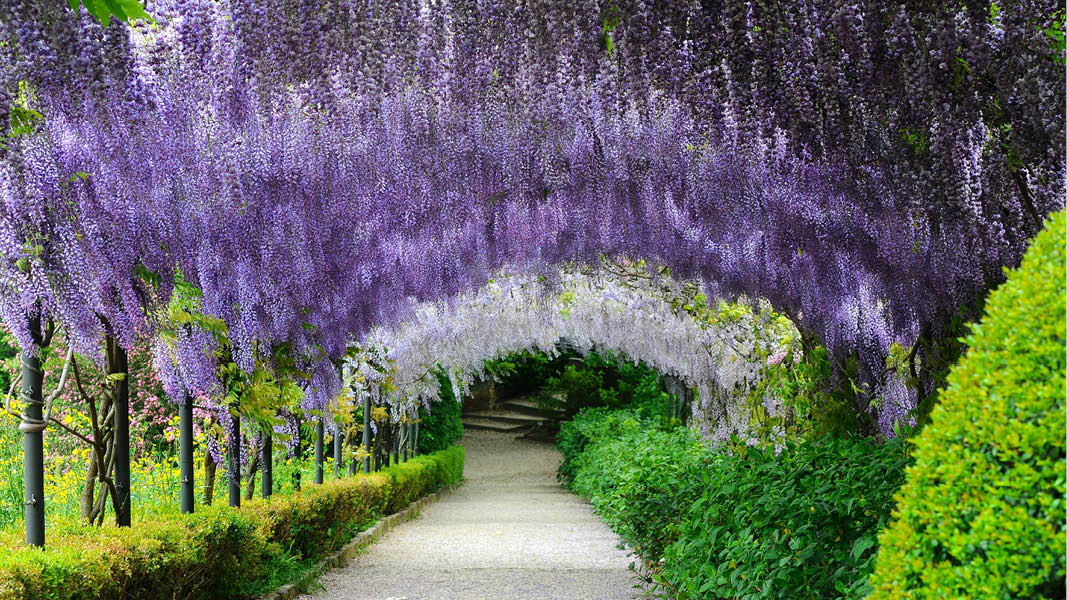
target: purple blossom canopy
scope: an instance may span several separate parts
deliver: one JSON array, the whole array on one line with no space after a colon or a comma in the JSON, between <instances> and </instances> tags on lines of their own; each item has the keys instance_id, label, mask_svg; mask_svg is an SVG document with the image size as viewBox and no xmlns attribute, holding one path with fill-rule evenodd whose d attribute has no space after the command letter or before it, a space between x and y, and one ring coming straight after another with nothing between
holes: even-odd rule
<instances>
[{"instance_id":1,"label":"purple blossom canopy","mask_svg":"<svg viewBox=\"0 0 1067 600\"><path fill-rule=\"evenodd\" d=\"M734 1L540 0L527 2L378 0L167 0L150 4L156 22L105 27L63 2L13 0L0 7L0 121L13 128L0 161L0 315L28 346L27 314L39 312L62 323L80 348L94 347L105 330L125 344L154 331L156 310L176 272L202 289L204 310L227 322L238 363L249 368L259 349L284 342L314 361L339 360L347 342L379 324L396 322L407 300L444 298L485 284L491 270L506 264L533 271L564 261L593 262L601 254L652 258L682 277L700 277L721 294L765 297L839 357L856 352L872 384L893 340L908 344L1001 281L1003 265L1014 265L1047 214L1063 206L1065 80L1055 1L885 4L873 1L812 0L760 3ZM205 385L191 337L189 367L170 369L183 385Z\"/></svg>"}]
</instances>

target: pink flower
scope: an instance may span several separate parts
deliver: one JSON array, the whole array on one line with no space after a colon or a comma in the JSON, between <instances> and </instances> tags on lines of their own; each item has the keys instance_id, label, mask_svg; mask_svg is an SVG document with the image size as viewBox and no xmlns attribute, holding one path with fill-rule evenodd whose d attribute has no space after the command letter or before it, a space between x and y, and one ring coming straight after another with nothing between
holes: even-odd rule
<instances>
[{"instance_id":1,"label":"pink flower","mask_svg":"<svg viewBox=\"0 0 1067 600\"><path fill-rule=\"evenodd\" d=\"M785 348L779 348L775 353L768 357L767 362L770 365L779 365L784 359L788 353Z\"/></svg>"}]
</instances>

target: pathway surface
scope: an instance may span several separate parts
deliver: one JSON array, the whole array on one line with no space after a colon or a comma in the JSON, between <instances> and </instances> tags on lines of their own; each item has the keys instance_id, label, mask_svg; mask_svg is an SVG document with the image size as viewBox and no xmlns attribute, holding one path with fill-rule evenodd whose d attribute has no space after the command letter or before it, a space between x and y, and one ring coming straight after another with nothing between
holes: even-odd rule
<instances>
[{"instance_id":1,"label":"pathway surface","mask_svg":"<svg viewBox=\"0 0 1067 600\"><path fill-rule=\"evenodd\" d=\"M468 431L461 442L467 449L464 486L429 507L416 519L398 526L344 568L328 572L319 580L324 589L303 600L422 600L439 599L504 600L577 599L600 600L630 599L634 592L628 553L618 549L619 539L592 513L591 506L556 484L555 474L561 455L548 443L514 439L514 435L482 431Z\"/></svg>"}]
</instances>

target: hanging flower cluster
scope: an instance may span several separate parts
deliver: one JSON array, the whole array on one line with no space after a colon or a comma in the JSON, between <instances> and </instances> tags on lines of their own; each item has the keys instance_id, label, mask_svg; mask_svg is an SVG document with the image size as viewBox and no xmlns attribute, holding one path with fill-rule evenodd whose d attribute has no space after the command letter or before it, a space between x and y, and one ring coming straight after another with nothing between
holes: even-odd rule
<instances>
[{"instance_id":1,"label":"hanging flower cluster","mask_svg":"<svg viewBox=\"0 0 1067 600\"><path fill-rule=\"evenodd\" d=\"M397 321L408 300L439 300L481 288L498 266L531 273L566 260L592 264L601 254L645 257L714 286L715 293L765 298L838 357L859 356L864 386L874 390L893 342L908 346L1003 279L1002 266L1015 264L1045 215L1063 205L1065 89L1062 12L1054 1L893 5L872 1L724 2L411 0L162 0L151 4L153 22L103 24L63 2L12 0L0 6L0 120L7 136L0 160L0 314L25 347L33 345L27 315L56 319L79 350L95 348L106 332L128 347L159 328L144 307L167 302L177 273L202 290L204 311L226 323L236 365L253 371L258 349L285 345L319 363L323 390L351 338ZM203 345L192 339L177 345L180 364L196 365ZM204 374L184 366L175 370L174 386L201 386Z\"/></svg>"}]
</instances>

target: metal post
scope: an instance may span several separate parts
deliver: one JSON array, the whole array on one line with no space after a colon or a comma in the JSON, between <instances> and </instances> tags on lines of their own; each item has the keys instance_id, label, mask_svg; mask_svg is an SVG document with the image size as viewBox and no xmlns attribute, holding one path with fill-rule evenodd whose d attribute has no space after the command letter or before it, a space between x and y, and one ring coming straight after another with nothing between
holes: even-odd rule
<instances>
[{"instance_id":1,"label":"metal post","mask_svg":"<svg viewBox=\"0 0 1067 600\"><path fill-rule=\"evenodd\" d=\"M356 475L359 469L360 464L358 460L353 460L348 463L347 467L348 475L352 476ZM346 437L345 441L345 445L351 448L353 441L351 437Z\"/></svg>"},{"instance_id":2,"label":"metal post","mask_svg":"<svg viewBox=\"0 0 1067 600\"><path fill-rule=\"evenodd\" d=\"M315 484L322 484L324 479L323 465L324 461L324 449L323 445L324 431L324 423L321 416L317 423L316 430L317 436L315 442Z\"/></svg>"},{"instance_id":3,"label":"metal post","mask_svg":"<svg viewBox=\"0 0 1067 600\"><path fill-rule=\"evenodd\" d=\"M180 421L180 453L179 460L181 474L180 487L181 513L190 514L194 512L195 499L194 494L193 436L192 427L192 398L186 394L184 401L179 405Z\"/></svg>"},{"instance_id":4,"label":"metal post","mask_svg":"<svg viewBox=\"0 0 1067 600\"><path fill-rule=\"evenodd\" d=\"M681 419L683 425L688 425L690 411L692 408L692 398L695 398L689 385L684 385L682 389L682 401L678 408L679 419Z\"/></svg>"},{"instance_id":5,"label":"metal post","mask_svg":"<svg viewBox=\"0 0 1067 600\"><path fill-rule=\"evenodd\" d=\"M269 433L263 436L261 455L262 468L263 470L261 484L261 496L264 498L270 497L273 492L273 474L272 470L273 466L272 447L273 444L272 437Z\"/></svg>"},{"instance_id":6,"label":"metal post","mask_svg":"<svg viewBox=\"0 0 1067 600\"><path fill-rule=\"evenodd\" d=\"M419 428L420 422L416 421L414 425L414 434L412 446L412 455L413 457L418 455L418 446Z\"/></svg>"},{"instance_id":7,"label":"metal post","mask_svg":"<svg viewBox=\"0 0 1067 600\"><path fill-rule=\"evenodd\" d=\"M393 422L386 417L385 421L378 424L378 432L385 431L385 445L382 449L382 464L385 469L389 469L389 464L392 464L393 454Z\"/></svg>"},{"instance_id":8,"label":"metal post","mask_svg":"<svg viewBox=\"0 0 1067 600\"><path fill-rule=\"evenodd\" d=\"M119 503L115 508L117 525L121 527L131 526L130 450L129 437L129 381L127 352L110 335L107 339L109 357L108 364L110 375L122 375L115 384L114 397L114 481Z\"/></svg>"},{"instance_id":9,"label":"metal post","mask_svg":"<svg viewBox=\"0 0 1067 600\"><path fill-rule=\"evenodd\" d=\"M303 456L301 434L301 422L299 417L295 417L296 421L295 436L296 437L295 444L296 449L294 453L298 466L302 460ZM301 490L301 471L299 465L292 473L291 478L295 492Z\"/></svg>"},{"instance_id":10,"label":"metal post","mask_svg":"<svg viewBox=\"0 0 1067 600\"><path fill-rule=\"evenodd\" d=\"M21 396L23 404L22 413L23 420L19 427L23 435L24 457L24 497L25 537L27 545L32 546L43 547L45 538L45 514L43 440L43 372L39 356L29 351L21 352L22 386ZM30 329L39 344L41 337L39 317L30 318Z\"/></svg>"},{"instance_id":11,"label":"metal post","mask_svg":"<svg viewBox=\"0 0 1067 600\"><path fill-rule=\"evenodd\" d=\"M362 443L365 452L370 452L370 446L371 435L370 424L370 395L368 393L364 395L363 410L363 422ZM369 454L364 458L363 465L363 469L364 473L371 473L371 458Z\"/></svg>"},{"instance_id":12,"label":"metal post","mask_svg":"<svg viewBox=\"0 0 1067 600\"><path fill-rule=\"evenodd\" d=\"M341 476L343 464L343 446L344 434L341 430L341 427L338 423L336 432L333 439L334 469L334 475L335 479L339 479Z\"/></svg>"},{"instance_id":13,"label":"metal post","mask_svg":"<svg viewBox=\"0 0 1067 600\"><path fill-rule=\"evenodd\" d=\"M240 507L241 497L241 446L240 415L236 411L232 416L229 451L229 505L232 507Z\"/></svg>"},{"instance_id":14,"label":"metal post","mask_svg":"<svg viewBox=\"0 0 1067 600\"><path fill-rule=\"evenodd\" d=\"M390 436L391 442L390 446L391 452L391 464L395 465L399 462L398 457L400 437L400 428L399 423L394 423L390 422Z\"/></svg>"}]
</instances>

